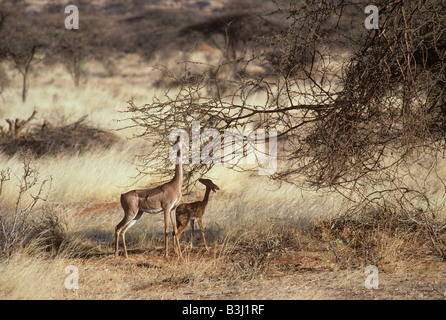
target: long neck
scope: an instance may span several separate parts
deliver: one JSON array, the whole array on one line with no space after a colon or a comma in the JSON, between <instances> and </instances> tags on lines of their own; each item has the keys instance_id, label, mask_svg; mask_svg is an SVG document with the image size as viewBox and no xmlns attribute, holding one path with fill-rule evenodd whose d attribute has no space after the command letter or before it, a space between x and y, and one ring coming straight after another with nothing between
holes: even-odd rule
<instances>
[{"instance_id":1,"label":"long neck","mask_svg":"<svg viewBox=\"0 0 446 320\"><path fill-rule=\"evenodd\" d=\"M183 180L182 161L182 151L181 146L177 154L178 159L177 163L175 167L175 173L174 177L172 181L174 181L178 183L181 187Z\"/></svg>"},{"instance_id":2,"label":"long neck","mask_svg":"<svg viewBox=\"0 0 446 320\"><path fill-rule=\"evenodd\" d=\"M211 190L209 187L206 187L206 190L204 198L202 202L206 205L207 205L209 199L209 195Z\"/></svg>"}]
</instances>

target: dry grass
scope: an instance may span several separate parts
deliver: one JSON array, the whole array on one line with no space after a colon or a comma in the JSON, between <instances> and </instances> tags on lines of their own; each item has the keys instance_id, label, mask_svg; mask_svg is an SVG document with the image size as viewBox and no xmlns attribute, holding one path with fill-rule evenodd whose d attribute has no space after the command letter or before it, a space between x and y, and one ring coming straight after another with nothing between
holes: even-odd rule
<instances>
[{"instance_id":1,"label":"dry grass","mask_svg":"<svg viewBox=\"0 0 446 320\"><path fill-rule=\"evenodd\" d=\"M195 236L195 248L189 249L189 227L180 239L184 250L184 261L163 260L163 221L160 215L145 215L127 234L130 259L115 258L112 249L114 227L122 218L122 210L117 202L120 193L153 182L150 177L135 184L135 156L143 151L144 141L127 140L108 149L91 151L71 156L60 155L42 157L34 161L41 180L52 178L47 203L47 215L59 218L46 220L46 228L19 253L0 262L0 299L307 299L388 299L401 298L444 299L446 295L446 265L433 255L426 238L419 229L412 229L376 218L372 229L351 220L333 224L345 205L343 197L319 192L303 191L292 185L271 185L262 177L233 172L222 166L216 166L208 175L222 190L212 194L204 219L206 238L212 251L204 251L199 230ZM17 105L21 107L0 109L0 118L21 117L36 108L39 116L37 122L46 119L55 123L67 124L86 114L91 125L111 130L125 125L119 112L131 96L141 102L163 92L149 88L157 74L134 55L116 60L119 70L112 77L98 64L92 63L85 68L90 73L80 88L72 88L72 81L61 66L52 66L51 72L43 66L36 66L26 104L20 103L20 79L9 66L5 66L12 84L0 97L4 105ZM364 268L368 263L378 265L380 272L379 290L366 290ZM69 264L79 268L79 290L68 290L64 287L65 269ZM18 174L22 168L19 158L0 155L1 166ZM17 182L12 181L3 189L1 197L3 205L17 193ZM434 198L439 204L444 196L435 180L426 180ZM194 201L203 197L204 189L197 189L183 201ZM122 137L129 137L134 131L127 130L117 132ZM58 233L42 232L59 228ZM446 165L441 164L441 172L446 170ZM31 189L28 196L36 193Z\"/></svg>"},{"instance_id":2,"label":"dry grass","mask_svg":"<svg viewBox=\"0 0 446 320\"><path fill-rule=\"evenodd\" d=\"M182 261L172 258L167 262L163 257L163 223L161 215L145 215L127 234L130 259L114 258L112 244L114 227L122 217L122 210L117 202L72 204L53 208L66 224L61 245L51 259L40 243L30 246L24 253L2 263L0 281L4 298L71 299L339 299L442 299L446 298L445 266L424 246L425 242L417 231L393 230L391 225L373 229L369 233L355 234L354 222L332 227L334 221L327 217L327 211L334 207L319 205L315 195L308 195L291 211L293 200L286 201L287 195L277 195L275 201L286 202L271 213L266 192L261 193L258 201L254 202L249 191L240 193L222 189L220 193L212 195L208 210L204 216L205 232L211 251L205 251L199 231L195 233L194 249L189 248L189 231L185 232L181 240L184 257ZM378 291L364 288L364 266L374 264L379 267L380 283ZM74 264L79 270L79 290L68 290L63 286L65 277L64 267ZM258 182L258 192L269 185ZM50 278L43 286L37 283ZM198 197L202 192L189 196Z\"/></svg>"}]
</instances>

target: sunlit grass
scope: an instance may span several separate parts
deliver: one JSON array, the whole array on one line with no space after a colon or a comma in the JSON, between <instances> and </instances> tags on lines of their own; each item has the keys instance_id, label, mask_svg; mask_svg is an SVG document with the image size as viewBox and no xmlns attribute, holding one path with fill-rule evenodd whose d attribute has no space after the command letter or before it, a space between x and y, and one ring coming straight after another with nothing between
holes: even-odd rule
<instances>
[{"instance_id":1,"label":"sunlit grass","mask_svg":"<svg viewBox=\"0 0 446 320\"><path fill-rule=\"evenodd\" d=\"M198 297L207 295L216 296L250 287L254 293L239 296L250 298L278 298L327 297L322 289L304 292L285 289L294 285L288 278L283 278L283 288L277 280L255 277L257 270L241 269L236 250L239 244L254 244L258 241L270 241L271 234L276 242L283 235L289 233L294 248L299 248L307 230L311 229L316 221L327 220L345 211L346 199L339 194L320 191L308 191L291 184L276 184L253 171L240 173L231 170L223 164L218 164L206 175L221 189L210 195L209 203L203 218L207 242L213 251L207 255L195 257L196 251L188 250L190 226L183 234L181 242L185 250L185 260L180 264L157 259L156 252L163 250L163 216L146 214L127 233L130 260L114 259L113 252L114 228L124 215L118 203L121 193L159 182L148 176L138 181L137 159L147 142L141 139L128 140L136 130L125 130L115 132L123 139L109 149L91 150L75 155L58 154L34 159L32 164L38 171L39 181L52 181L45 204L51 213L59 215L66 225L63 242L55 259L48 259L44 247L0 262L0 298L38 299L65 298L127 298L135 297L158 298L175 298L187 296L182 287L186 283L187 291ZM107 130L122 128L129 122L120 121L129 115L119 112L126 109L126 101L133 98L138 105L151 101L153 94L162 97L164 90L151 87L156 74L152 67L132 55L117 60L115 73L111 74L99 63L89 62L85 67L86 72L79 88L75 88L71 79L61 65L36 67L30 79L30 87L27 101L22 105L20 93L20 77L10 68L11 85L0 97L3 105L16 108L0 108L0 118L26 118L35 108L38 112L34 123L39 126L45 120L58 125L71 124L86 114L89 124ZM437 171L432 172L421 167L414 168L414 175L421 180L407 183L423 184L440 209L445 200L444 186L435 175L444 176L446 161L439 159ZM17 193L23 165L18 155L10 158L0 154L0 170L11 169L12 179L4 184L1 197L3 206L12 205ZM64 266L74 264L80 268L82 278L80 295L63 288ZM382 250L395 258L408 239L401 238L385 240L396 245ZM192 202L203 199L205 188L198 183L192 193L183 197L182 202ZM89 214L80 214L93 203L116 203L116 209L85 211ZM331 266L328 256L334 257L326 247L318 248L321 263L328 259L324 267ZM196 225L195 247L202 248L201 236ZM349 283L352 274L346 274L340 283ZM27 193L28 200L37 193L35 187ZM260 287L266 296L255 292ZM251 98L262 100L260 95ZM172 287L166 291L166 284Z\"/></svg>"}]
</instances>

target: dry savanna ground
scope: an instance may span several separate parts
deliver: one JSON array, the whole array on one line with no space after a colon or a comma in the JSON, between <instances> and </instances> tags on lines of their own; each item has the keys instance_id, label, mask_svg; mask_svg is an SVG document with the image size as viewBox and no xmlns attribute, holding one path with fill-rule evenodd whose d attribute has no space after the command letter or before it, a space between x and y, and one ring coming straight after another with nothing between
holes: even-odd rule
<instances>
[{"instance_id":1,"label":"dry savanna ground","mask_svg":"<svg viewBox=\"0 0 446 320\"><path fill-rule=\"evenodd\" d=\"M162 215L145 214L127 234L129 258L115 257L112 249L114 228L124 214L118 202L120 193L155 182L148 177L136 182L136 156L144 151L145 142L141 139L125 139L133 134L134 130L110 131L125 126L123 111L129 98L141 105L155 94L162 95L163 90L153 89L152 84L159 74L134 54L115 58L114 64L117 70L111 76L100 63L90 62L84 67L86 74L78 88L74 88L70 77L60 65L48 67L39 64L33 69L27 101L23 104L20 99L20 77L9 64L3 65L10 78L10 86L0 95L0 118L27 118L35 108L37 114L34 123L41 126L44 120L56 125L69 125L87 114L88 125L112 132L120 139L108 149L96 148L82 153L49 155L34 159L32 165L37 168L39 181L51 178L51 186L46 189L47 200L44 204L44 218L38 219L43 213L40 209L33 213L38 221L47 223L45 237L37 236L9 258L0 260L0 299L446 299L446 264L434 255L421 230L400 227L394 222L371 216L367 225L345 220L342 225L333 223L345 205L343 198L335 194L301 190L295 186L271 184L265 177L232 171L222 165L214 168L208 175L221 189L212 195L204 217L205 233L211 251L205 251L198 225L195 229L194 247L190 248L189 226L181 237L184 260L177 260L171 247L171 258L167 262L163 257L164 244ZM0 155L1 169L9 168L13 174L2 190L2 206L6 207L16 200L22 166L21 157ZM77 267L79 276L77 289L66 288L69 266ZM196 201L204 196L204 188L200 184L192 193L183 196L183 202ZM367 289L365 285L368 277L378 275L378 289ZM364 273L367 265L377 265L379 274ZM27 196L36 194L36 189L28 191ZM439 190L438 201L443 196Z\"/></svg>"}]
</instances>

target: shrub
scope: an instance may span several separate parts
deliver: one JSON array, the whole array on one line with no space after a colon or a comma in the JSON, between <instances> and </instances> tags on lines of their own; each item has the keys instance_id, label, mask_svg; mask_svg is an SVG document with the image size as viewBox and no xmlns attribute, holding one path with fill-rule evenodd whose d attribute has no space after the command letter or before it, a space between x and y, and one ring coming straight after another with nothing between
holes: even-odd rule
<instances>
[{"instance_id":1,"label":"shrub","mask_svg":"<svg viewBox=\"0 0 446 320\"><path fill-rule=\"evenodd\" d=\"M0 255L4 255L8 257L21 248L29 241L35 227L35 219L42 220L46 211L44 205L51 187L51 179L47 179L39 182L38 175L38 171L32 164L33 157L31 153L26 153L21 155L21 159L23 166L23 172L18 176L8 168L0 172ZM17 181L18 191L13 199L2 197L2 192L6 184L11 182L12 179Z\"/></svg>"},{"instance_id":2,"label":"shrub","mask_svg":"<svg viewBox=\"0 0 446 320\"><path fill-rule=\"evenodd\" d=\"M51 155L62 153L74 154L83 152L90 149L99 148L107 149L120 140L118 136L110 132L93 127L85 122L87 116L83 116L78 120L71 124L55 127L45 120L42 126L36 126L24 133L18 134L10 134L6 133L0 141L0 150L11 157L21 150L33 152L36 156ZM16 119L15 122L20 123L24 121Z\"/></svg>"}]
</instances>

